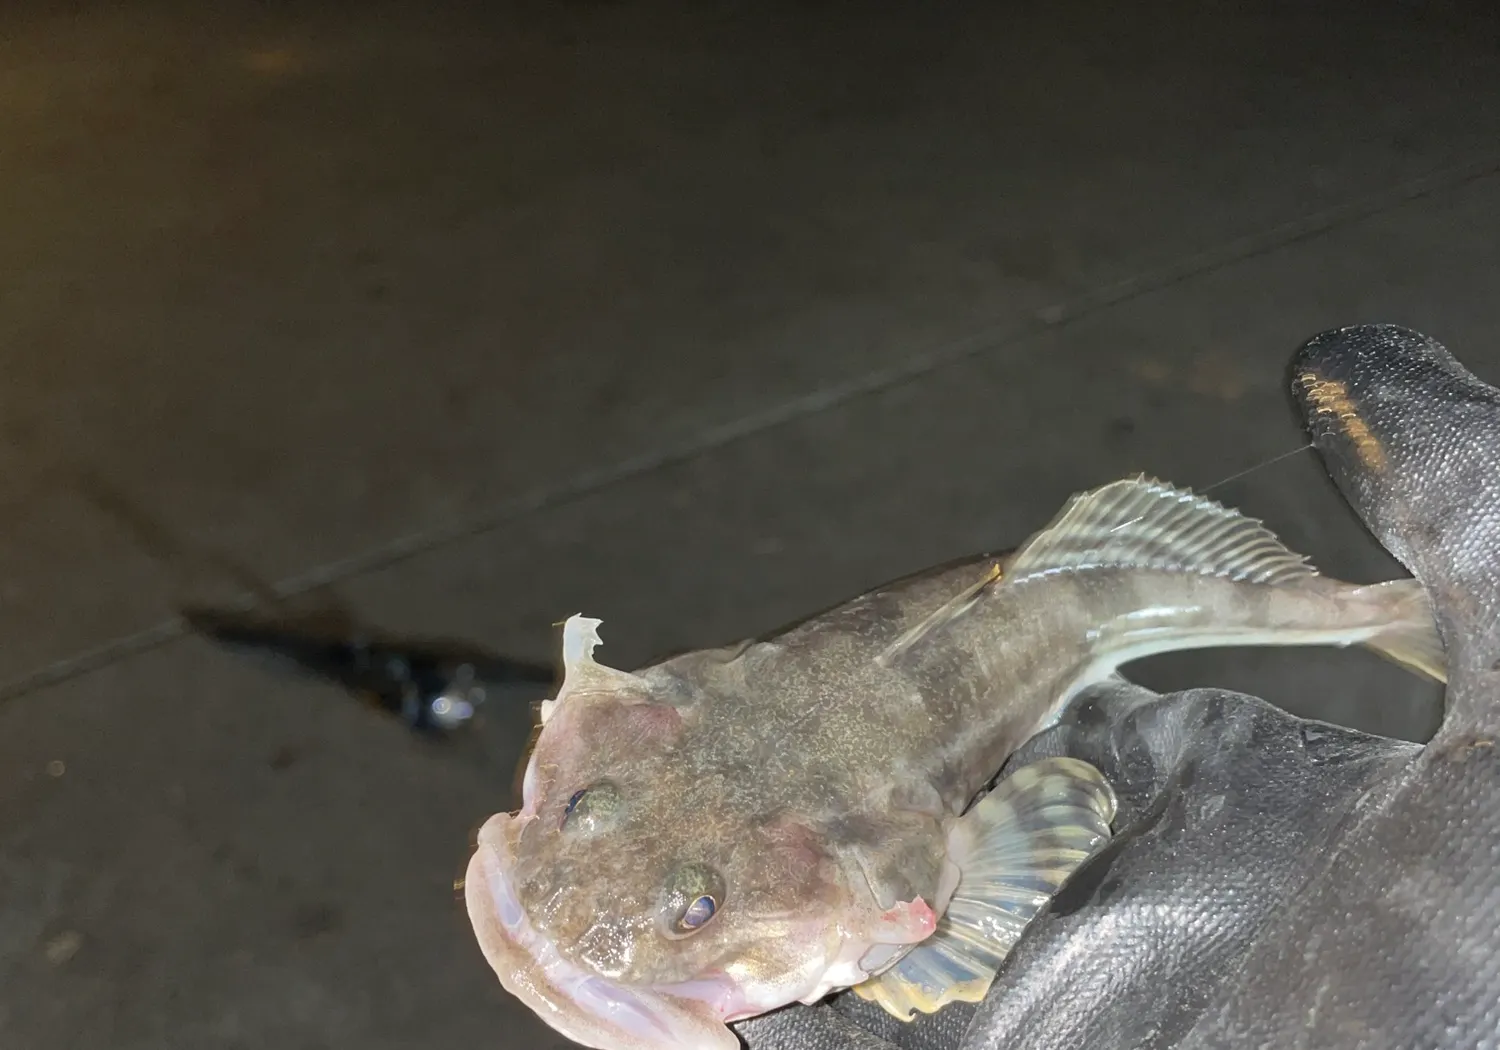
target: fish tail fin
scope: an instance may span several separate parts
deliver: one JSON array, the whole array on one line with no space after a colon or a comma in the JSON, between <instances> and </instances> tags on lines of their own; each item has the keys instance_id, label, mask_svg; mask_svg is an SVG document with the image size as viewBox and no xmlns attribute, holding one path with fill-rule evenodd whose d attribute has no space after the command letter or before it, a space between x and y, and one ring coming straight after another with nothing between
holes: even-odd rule
<instances>
[{"instance_id":1,"label":"fish tail fin","mask_svg":"<svg viewBox=\"0 0 1500 1050\"><path fill-rule=\"evenodd\" d=\"M1414 579L1401 579L1358 588L1353 594L1357 597L1392 606L1394 611L1390 626L1362 644L1393 663L1443 683L1447 681L1447 658L1430 597L1421 583Z\"/></svg>"},{"instance_id":2,"label":"fish tail fin","mask_svg":"<svg viewBox=\"0 0 1500 1050\"><path fill-rule=\"evenodd\" d=\"M1109 839L1117 803L1110 785L1093 765L1071 758L1049 758L1025 766L1006 778L959 820L949 837L950 857L961 871L958 885L934 932L882 973L854 987L855 993L903 1022L911 1021L917 1012L932 1013L954 1000L975 1003L983 1000L999 968L1030 922L1041 913L1071 876Z\"/></svg>"}]
</instances>

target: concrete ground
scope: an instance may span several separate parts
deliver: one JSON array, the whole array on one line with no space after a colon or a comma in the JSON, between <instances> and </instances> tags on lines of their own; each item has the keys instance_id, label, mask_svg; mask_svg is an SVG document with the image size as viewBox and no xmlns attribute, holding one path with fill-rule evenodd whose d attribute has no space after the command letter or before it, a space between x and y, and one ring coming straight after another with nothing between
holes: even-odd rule
<instances>
[{"instance_id":1,"label":"concrete ground","mask_svg":"<svg viewBox=\"0 0 1500 1050\"><path fill-rule=\"evenodd\" d=\"M577 610L603 618L603 660L626 667L665 651L757 633L892 576L1025 537L1073 491L1136 470L1206 489L1264 519L1331 573L1371 581L1399 571L1355 523L1306 451L1264 466L1302 441L1283 394L1287 357L1305 336L1345 322L1400 321L1438 336L1491 382L1500 377L1500 54L1487 5L1118 4L587 3L488 5L46 4L14 2L0 19L0 719L0 1045L7 1050L562 1046L504 995L479 956L452 888L477 823L506 807L536 693L502 693L473 739L434 747L329 688L268 670L183 633L174 613L189 601L342 610L387 630L464 637L510 654L552 660L556 621ZM1433 726L1435 691L1361 652L1261 651L1176 656L1139 669L1148 685L1216 684L1253 690L1300 712L1418 739Z\"/></svg>"}]
</instances>

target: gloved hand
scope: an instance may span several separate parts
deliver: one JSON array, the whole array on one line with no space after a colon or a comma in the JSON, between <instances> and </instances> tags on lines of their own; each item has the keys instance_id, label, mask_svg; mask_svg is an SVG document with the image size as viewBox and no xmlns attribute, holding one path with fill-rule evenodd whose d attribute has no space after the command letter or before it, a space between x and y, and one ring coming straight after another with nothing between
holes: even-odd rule
<instances>
[{"instance_id":1,"label":"gloved hand","mask_svg":"<svg viewBox=\"0 0 1500 1050\"><path fill-rule=\"evenodd\" d=\"M1419 334L1389 325L1324 332L1300 349L1293 361L1293 393L1328 471L1373 533L1430 590L1450 658L1445 720L1427 747L1374 737L1290 716L1261 699L1208 688L1160 696L1125 684L1093 690L1074 701L1060 724L1029 742L1007 768L1059 753L1091 761L1110 779L1121 801L1115 837L1025 934L979 1007L956 1005L904 1025L848 993L816 1007L795 1007L737 1025L750 1050L1029 1050L1239 1047L1463 1048L1495 1045L1500 1036L1500 584L1500 391L1469 375L1440 345Z\"/></svg>"}]
</instances>

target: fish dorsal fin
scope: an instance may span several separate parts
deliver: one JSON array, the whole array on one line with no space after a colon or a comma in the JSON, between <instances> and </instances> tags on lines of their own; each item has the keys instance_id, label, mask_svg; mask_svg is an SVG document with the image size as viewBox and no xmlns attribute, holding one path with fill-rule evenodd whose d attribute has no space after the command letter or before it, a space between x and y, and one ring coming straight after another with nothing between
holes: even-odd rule
<instances>
[{"instance_id":1,"label":"fish dorsal fin","mask_svg":"<svg viewBox=\"0 0 1500 1050\"><path fill-rule=\"evenodd\" d=\"M1261 523L1209 499L1145 476L1120 480L1075 496L1047 528L1034 535L1015 555L1005 569L1008 581L1060 571L1108 568L1154 569L1221 577L1245 582L1276 584L1316 576L1318 571Z\"/></svg>"},{"instance_id":2,"label":"fish dorsal fin","mask_svg":"<svg viewBox=\"0 0 1500 1050\"><path fill-rule=\"evenodd\" d=\"M998 564L993 564L981 579L955 596L904 633L879 654L877 662L889 664L910 650L921 640L928 637L944 626L960 618L974 607L991 585L1002 579L1002 570Z\"/></svg>"},{"instance_id":3,"label":"fish dorsal fin","mask_svg":"<svg viewBox=\"0 0 1500 1050\"><path fill-rule=\"evenodd\" d=\"M631 694L647 692L647 685L638 676L597 663L592 656L594 650L601 642L597 629L603 621L576 614L567 619L563 626L562 651L564 670L564 680L555 699L543 701L540 707L540 719L544 725L559 706L571 695L577 693L623 692Z\"/></svg>"}]
</instances>

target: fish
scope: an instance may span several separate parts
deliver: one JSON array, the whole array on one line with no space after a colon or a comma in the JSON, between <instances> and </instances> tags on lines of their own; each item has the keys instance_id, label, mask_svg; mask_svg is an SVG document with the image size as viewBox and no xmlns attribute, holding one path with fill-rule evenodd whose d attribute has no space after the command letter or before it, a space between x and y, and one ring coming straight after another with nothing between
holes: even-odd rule
<instances>
[{"instance_id":1,"label":"fish","mask_svg":"<svg viewBox=\"0 0 1500 1050\"><path fill-rule=\"evenodd\" d=\"M740 1045L730 1023L848 989L906 1022L956 1001L979 1002L1015 943L1071 876L1110 840L1117 802L1110 785L1092 765L1065 757L1042 759L995 781L1010 754L1057 719L1070 700L1141 657L1177 650L1233 646L1362 645L1417 674L1446 681L1446 656L1427 594L1413 578L1360 586L1324 576L1260 522L1185 489L1139 475L1075 495L1047 527L1007 554L966 560L892 582L760 639L677 654L630 672L596 661L600 621L575 614L562 625L562 686L539 707L540 726L524 764L519 811L492 815L480 826L461 883L477 945L504 987L561 1035L596 1050L729 1050Z\"/></svg>"}]
</instances>

